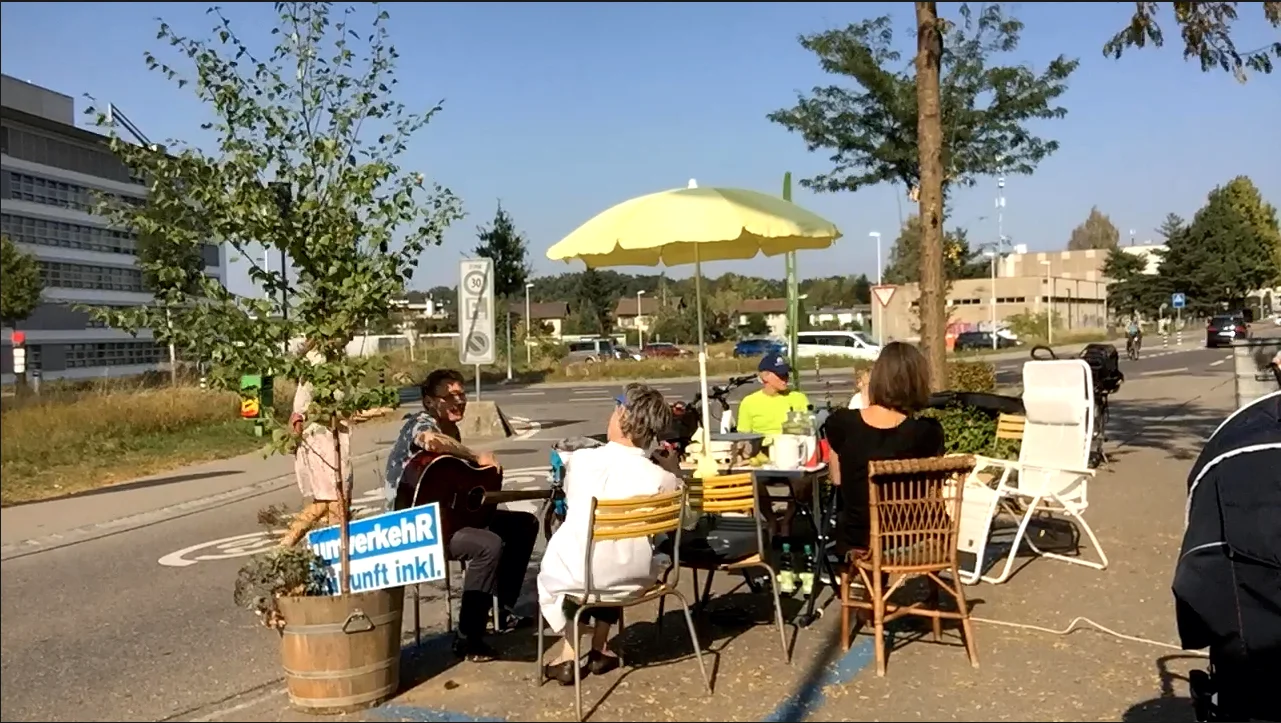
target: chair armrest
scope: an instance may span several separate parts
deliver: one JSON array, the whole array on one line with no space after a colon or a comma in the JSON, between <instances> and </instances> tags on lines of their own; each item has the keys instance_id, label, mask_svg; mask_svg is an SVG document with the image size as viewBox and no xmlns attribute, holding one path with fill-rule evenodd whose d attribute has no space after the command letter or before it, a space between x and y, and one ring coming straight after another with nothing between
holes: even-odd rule
<instances>
[{"instance_id":1,"label":"chair armrest","mask_svg":"<svg viewBox=\"0 0 1281 723\"><path fill-rule=\"evenodd\" d=\"M1054 472L1060 472L1079 475L1080 476L1092 478L1096 476L1096 470L1090 469L1079 469L1064 467L1053 467L1041 465L1023 465L1020 469L1045 471Z\"/></svg>"},{"instance_id":2,"label":"chair armrest","mask_svg":"<svg viewBox=\"0 0 1281 723\"><path fill-rule=\"evenodd\" d=\"M982 455L975 454L971 455L975 461L975 470L991 466L1001 466L1015 469L1019 469L1019 462L1015 460L1002 459L989 457Z\"/></svg>"}]
</instances>

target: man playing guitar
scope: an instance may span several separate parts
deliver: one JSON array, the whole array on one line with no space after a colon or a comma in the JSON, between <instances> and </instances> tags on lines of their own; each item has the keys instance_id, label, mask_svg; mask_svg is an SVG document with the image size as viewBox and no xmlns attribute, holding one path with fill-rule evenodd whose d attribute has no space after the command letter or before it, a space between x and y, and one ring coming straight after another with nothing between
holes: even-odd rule
<instances>
[{"instance_id":1,"label":"man playing guitar","mask_svg":"<svg viewBox=\"0 0 1281 723\"><path fill-rule=\"evenodd\" d=\"M450 559L466 562L466 570L454 649L456 655L477 663L494 659L494 652L482 639L495 594L498 599L502 619L495 622L501 630L514 629L526 621L510 612L518 599L539 530L538 518L527 512L495 510L487 529L464 527L455 531L445 543ZM407 461L420 451L449 455L483 466L499 466L490 452L474 452L463 444L458 425L466 413L467 399L462 374L452 369L439 369L430 373L421 385L424 410L408 416L389 455L386 472L388 507L392 507Z\"/></svg>"}]
</instances>

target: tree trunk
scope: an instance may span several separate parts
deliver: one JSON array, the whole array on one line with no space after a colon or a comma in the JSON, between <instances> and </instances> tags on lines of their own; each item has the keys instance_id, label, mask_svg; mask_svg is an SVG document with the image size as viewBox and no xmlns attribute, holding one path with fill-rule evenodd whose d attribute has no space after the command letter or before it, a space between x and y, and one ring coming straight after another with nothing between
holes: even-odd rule
<instances>
[{"instance_id":1,"label":"tree trunk","mask_svg":"<svg viewBox=\"0 0 1281 723\"><path fill-rule=\"evenodd\" d=\"M940 82L942 43L936 2L915 2L918 27L918 51L915 62L918 109L918 143L920 170L919 212L922 230L920 249L920 292L921 346L928 363L931 388L938 391L946 386L945 305L945 283L942 260L943 242L943 172L941 155L942 135L940 100Z\"/></svg>"},{"instance_id":2,"label":"tree trunk","mask_svg":"<svg viewBox=\"0 0 1281 723\"><path fill-rule=\"evenodd\" d=\"M331 433L334 446L337 481L336 488L339 499L340 515L339 519L340 535L339 593L345 596L350 593L350 570L349 527L351 514L350 503L351 490L347 489L341 446L341 433L343 422L335 414L331 419Z\"/></svg>"}]
</instances>

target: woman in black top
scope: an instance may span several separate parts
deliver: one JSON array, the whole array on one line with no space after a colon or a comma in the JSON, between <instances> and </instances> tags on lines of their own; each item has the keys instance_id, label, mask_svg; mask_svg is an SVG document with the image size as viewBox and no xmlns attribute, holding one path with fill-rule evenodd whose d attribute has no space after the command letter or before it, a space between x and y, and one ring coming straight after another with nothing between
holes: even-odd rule
<instances>
[{"instance_id":1,"label":"woman in black top","mask_svg":"<svg viewBox=\"0 0 1281 723\"><path fill-rule=\"evenodd\" d=\"M900 342L892 342L883 348L871 371L865 409L839 409L826 421L826 431L831 451L829 465L833 483L840 486L841 507L839 511L836 538L838 551L845 557L851 551L866 551L869 543L869 460L926 458L941 455L944 450L943 429L937 420L912 416L927 406L929 395L928 373L924 356L913 346Z\"/></svg>"}]
</instances>

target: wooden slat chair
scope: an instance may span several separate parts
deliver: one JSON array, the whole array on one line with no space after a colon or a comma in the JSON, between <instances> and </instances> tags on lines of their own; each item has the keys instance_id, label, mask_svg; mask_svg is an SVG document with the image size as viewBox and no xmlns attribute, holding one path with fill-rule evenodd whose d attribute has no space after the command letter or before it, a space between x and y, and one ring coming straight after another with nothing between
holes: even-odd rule
<instances>
[{"instance_id":1,"label":"wooden slat chair","mask_svg":"<svg viewBox=\"0 0 1281 723\"><path fill-rule=\"evenodd\" d=\"M996 431L995 436L997 440L1004 440L1019 441L1023 438L1026 421L1026 416L1006 414L1003 413L998 415Z\"/></svg>"},{"instance_id":2,"label":"wooden slat chair","mask_svg":"<svg viewBox=\"0 0 1281 723\"><path fill-rule=\"evenodd\" d=\"M662 601L668 596L673 596L681 603L700 672L708 693L712 691L688 601L678 589L680 560L679 556L682 521L687 505L686 490L671 493L618 500L592 499L588 537L584 562L585 588L580 594L568 596L577 605L567 631L577 653L581 642L580 619L584 611L600 607L618 608L620 634L624 626L622 613L625 608L646 603L656 599L660 600L660 618ZM648 538L663 534L671 535L674 539L672 557L674 574L646 590L623 597L614 598L593 588L592 575L594 546L597 541ZM535 661L537 686L544 682L543 661L545 646L545 623L540 614L538 621L538 651ZM575 665L575 699L577 720L582 721L581 666Z\"/></svg>"},{"instance_id":3,"label":"wooden slat chair","mask_svg":"<svg viewBox=\"0 0 1281 723\"><path fill-rule=\"evenodd\" d=\"M735 516L752 521L755 533L755 544L752 551L746 551L727 557L709 549L694 548L687 544L679 564L693 571L693 583L699 607L705 606L710 597L715 572L741 572L757 568L769 576L775 616L781 648L789 665L791 660L786 638L776 572L766 560L766 547L762 515L758 513L758 483L752 472L688 480L689 500L688 504L692 514L719 516ZM708 572L701 595L698 589L698 570ZM660 601L659 618L663 616L663 607Z\"/></svg>"},{"instance_id":4,"label":"wooden slat chair","mask_svg":"<svg viewBox=\"0 0 1281 723\"><path fill-rule=\"evenodd\" d=\"M869 496L870 530L868 554L853 558L841 575L842 641L845 651L850 647L851 618L857 608L871 612L878 676L884 676L886 664L885 624L907 614L932 618L935 642L941 637L941 620L960 619L966 648L972 666L977 667L978 661L972 626L957 564L957 538L964 484L957 484L973 471L975 460L968 455L919 459L874 461L869 464ZM927 576L932 588L930 608L921 602L902 606L889 603L888 598L910 577ZM849 580L856 573L868 592L868 600L853 600ZM943 611L938 606L939 592L946 592L956 600L957 612ZM948 580L938 575L943 572L950 574Z\"/></svg>"}]
</instances>

